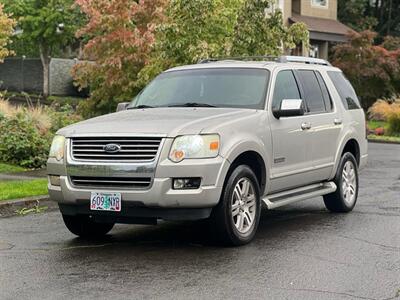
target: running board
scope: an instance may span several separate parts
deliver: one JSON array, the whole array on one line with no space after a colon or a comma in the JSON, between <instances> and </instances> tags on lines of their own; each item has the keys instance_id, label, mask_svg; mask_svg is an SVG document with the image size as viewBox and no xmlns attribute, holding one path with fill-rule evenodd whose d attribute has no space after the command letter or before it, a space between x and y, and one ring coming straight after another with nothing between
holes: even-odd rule
<instances>
[{"instance_id":1,"label":"running board","mask_svg":"<svg viewBox=\"0 0 400 300\"><path fill-rule=\"evenodd\" d=\"M268 209L272 209L300 201L308 199L315 197L324 195L335 192L337 188L336 184L333 182L322 183L309 185L304 187L294 189L265 196L262 200L264 201L268 208Z\"/></svg>"}]
</instances>

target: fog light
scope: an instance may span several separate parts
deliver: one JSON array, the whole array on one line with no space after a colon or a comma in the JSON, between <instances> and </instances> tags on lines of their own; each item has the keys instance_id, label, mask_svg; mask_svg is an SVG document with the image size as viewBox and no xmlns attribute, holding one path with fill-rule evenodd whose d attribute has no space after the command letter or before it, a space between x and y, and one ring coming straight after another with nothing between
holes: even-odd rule
<instances>
[{"instance_id":1,"label":"fog light","mask_svg":"<svg viewBox=\"0 0 400 300\"><path fill-rule=\"evenodd\" d=\"M48 176L50 184L54 186L60 186L60 176L50 175Z\"/></svg>"},{"instance_id":2,"label":"fog light","mask_svg":"<svg viewBox=\"0 0 400 300\"><path fill-rule=\"evenodd\" d=\"M199 178L174 178L173 181L173 189L197 189L200 187L201 179Z\"/></svg>"}]
</instances>

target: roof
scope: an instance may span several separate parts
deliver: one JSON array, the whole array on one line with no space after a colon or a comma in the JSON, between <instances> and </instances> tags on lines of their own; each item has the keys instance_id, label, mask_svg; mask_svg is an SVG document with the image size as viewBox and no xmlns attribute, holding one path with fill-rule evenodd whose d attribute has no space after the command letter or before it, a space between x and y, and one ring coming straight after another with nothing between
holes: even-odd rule
<instances>
[{"instance_id":1,"label":"roof","mask_svg":"<svg viewBox=\"0 0 400 300\"><path fill-rule=\"evenodd\" d=\"M304 22L307 26L309 31L329 34L333 34L337 35L346 36L348 33L353 31L351 28L338 21L334 19L329 19L321 18L306 16L294 14L288 19L292 23Z\"/></svg>"}]
</instances>

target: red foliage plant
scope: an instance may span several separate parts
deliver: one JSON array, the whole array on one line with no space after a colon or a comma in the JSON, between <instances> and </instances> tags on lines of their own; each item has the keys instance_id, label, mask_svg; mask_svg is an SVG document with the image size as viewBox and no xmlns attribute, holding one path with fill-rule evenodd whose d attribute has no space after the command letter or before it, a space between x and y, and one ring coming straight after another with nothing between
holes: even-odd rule
<instances>
[{"instance_id":1,"label":"red foliage plant","mask_svg":"<svg viewBox=\"0 0 400 300\"><path fill-rule=\"evenodd\" d=\"M87 41L83 49L83 56L87 61L79 63L73 68L73 75L76 83L81 89L90 87L92 91L89 101L85 104L84 111L90 117L90 107L96 106L97 112L102 113L108 112L114 109L117 102L131 98L137 90L136 82L137 74L147 61L155 43L155 31L158 24L165 18L164 11L168 0L76 0L75 3L87 17L88 23L77 32L77 37Z\"/></svg>"},{"instance_id":2,"label":"red foliage plant","mask_svg":"<svg viewBox=\"0 0 400 300\"><path fill-rule=\"evenodd\" d=\"M369 31L364 31L360 33L353 32L349 34L349 42L337 45L334 49L332 63L341 69L352 83L361 99L365 108L369 107L376 99L392 96L396 91L393 82L399 71L399 51L391 51L386 49L381 45L377 46L373 44L377 33Z\"/></svg>"}]
</instances>

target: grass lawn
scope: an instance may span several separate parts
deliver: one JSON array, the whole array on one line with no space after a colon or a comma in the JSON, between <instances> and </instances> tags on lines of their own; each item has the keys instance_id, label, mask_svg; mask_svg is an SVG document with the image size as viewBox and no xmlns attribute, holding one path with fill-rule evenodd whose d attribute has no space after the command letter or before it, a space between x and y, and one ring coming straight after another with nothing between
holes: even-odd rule
<instances>
[{"instance_id":1,"label":"grass lawn","mask_svg":"<svg viewBox=\"0 0 400 300\"><path fill-rule=\"evenodd\" d=\"M400 136L386 136L368 135L368 139L371 140L380 141L391 142L395 142L400 143Z\"/></svg>"},{"instance_id":2,"label":"grass lawn","mask_svg":"<svg viewBox=\"0 0 400 300\"><path fill-rule=\"evenodd\" d=\"M22 181L4 181L0 182L0 201L20 198L33 196L44 195L48 194L47 185L47 179L34 179L36 180Z\"/></svg>"},{"instance_id":3,"label":"grass lawn","mask_svg":"<svg viewBox=\"0 0 400 300\"><path fill-rule=\"evenodd\" d=\"M368 120L368 125L369 129L374 130L378 128L383 127L386 131L388 128L388 123L384 121L380 121L370 120L369 122Z\"/></svg>"},{"instance_id":4,"label":"grass lawn","mask_svg":"<svg viewBox=\"0 0 400 300\"><path fill-rule=\"evenodd\" d=\"M23 167L12 165L5 163L1 163L0 161L0 173L13 173L26 171Z\"/></svg>"}]
</instances>

